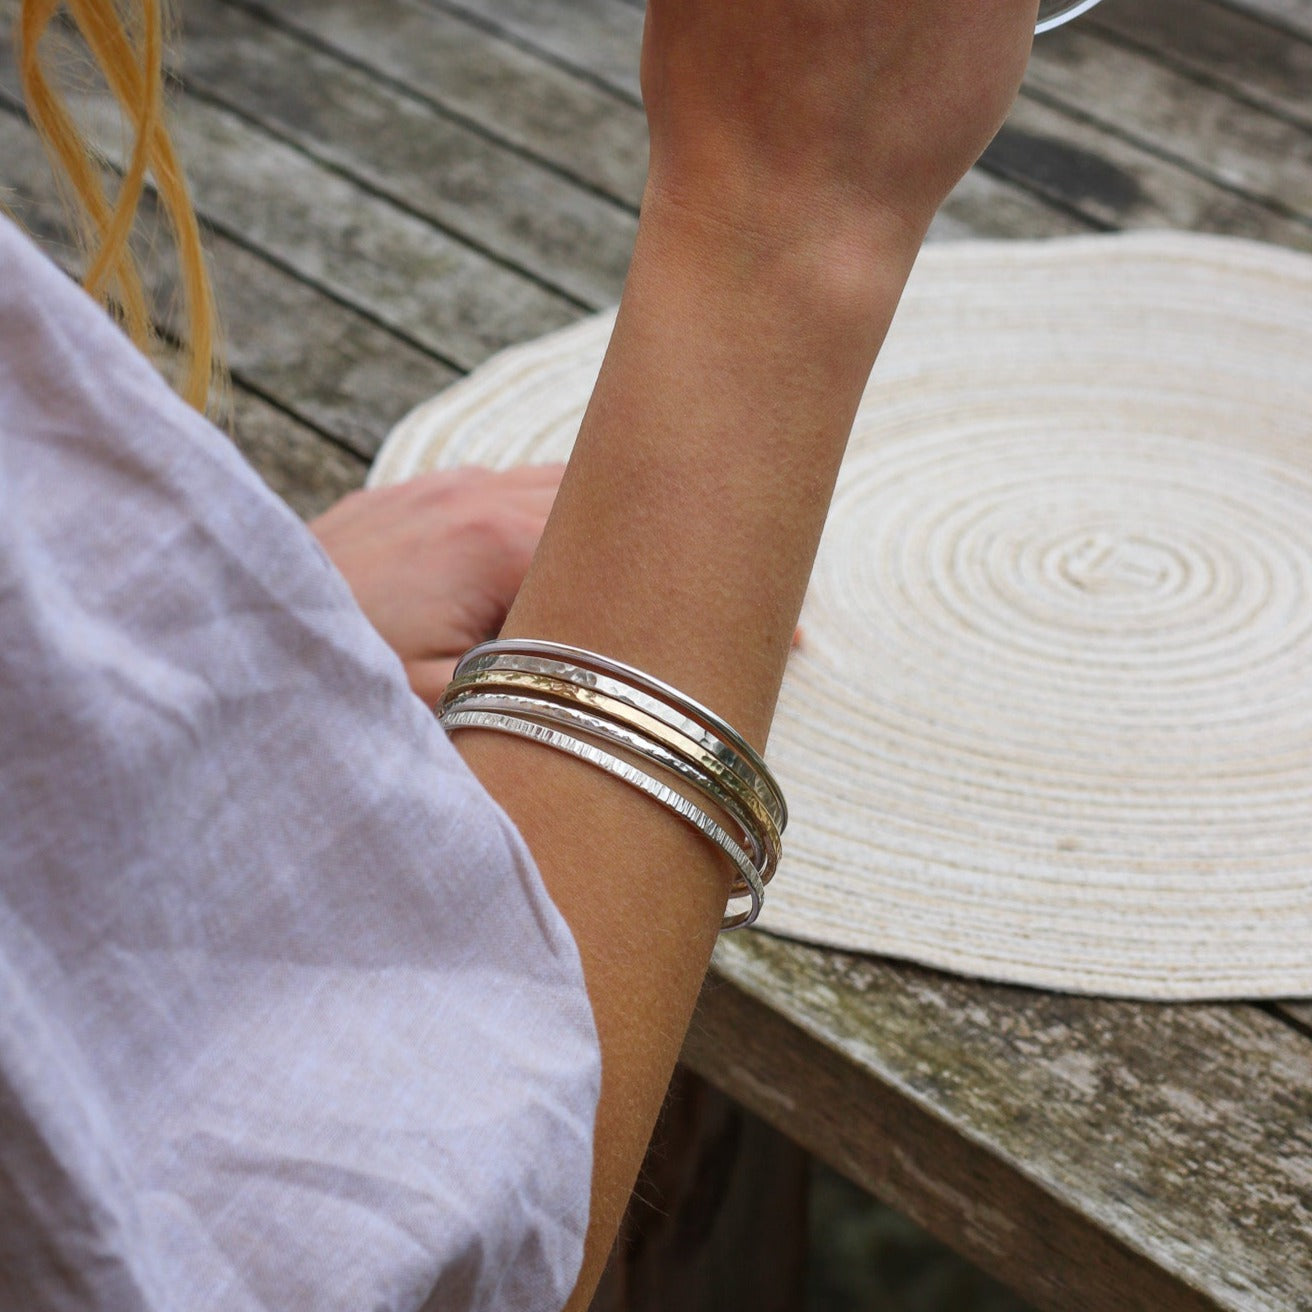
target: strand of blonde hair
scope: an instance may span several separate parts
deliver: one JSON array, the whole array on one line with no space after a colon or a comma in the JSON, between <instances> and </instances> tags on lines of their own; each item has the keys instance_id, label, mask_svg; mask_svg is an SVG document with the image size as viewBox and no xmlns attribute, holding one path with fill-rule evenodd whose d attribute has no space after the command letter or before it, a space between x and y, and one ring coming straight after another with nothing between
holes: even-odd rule
<instances>
[{"instance_id":1,"label":"strand of blonde hair","mask_svg":"<svg viewBox=\"0 0 1312 1312\"><path fill-rule=\"evenodd\" d=\"M148 351L153 337L150 308L131 249L131 237L149 176L172 237L178 260L186 326L179 391L197 409L204 411L216 376L217 314L195 210L163 114L164 59L166 15L160 0L21 0L18 28L19 61L27 110L61 176L62 188L87 260L83 281L88 291L118 312L130 337ZM95 155L42 64L42 40L63 4L123 113L133 143L113 202L108 197Z\"/></svg>"}]
</instances>

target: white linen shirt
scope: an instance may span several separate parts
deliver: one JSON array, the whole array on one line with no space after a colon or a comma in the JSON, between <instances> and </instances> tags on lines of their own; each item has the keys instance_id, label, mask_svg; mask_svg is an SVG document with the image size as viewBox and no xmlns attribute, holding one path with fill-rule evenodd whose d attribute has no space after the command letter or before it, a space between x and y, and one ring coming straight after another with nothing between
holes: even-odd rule
<instances>
[{"instance_id":1,"label":"white linen shirt","mask_svg":"<svg viewBox=\"0 0 1312 1312\"><path fill-rule=\"evenodd\" d=\"M516 830L459 758L309 532L261 483L225 437L181 403L105 315L7 221L0 218L0 1308L51 1312L237 1312L422 1309L539 1312L563 1306L579 1271L587 1216L600 1053L575 945Z\"/></svg>"}]
</instances>

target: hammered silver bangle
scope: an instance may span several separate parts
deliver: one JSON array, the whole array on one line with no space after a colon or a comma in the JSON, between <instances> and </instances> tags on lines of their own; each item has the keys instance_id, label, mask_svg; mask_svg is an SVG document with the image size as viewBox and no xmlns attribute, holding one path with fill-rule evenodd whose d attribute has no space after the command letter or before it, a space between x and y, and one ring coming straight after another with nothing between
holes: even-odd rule
<instances>
[{"instance_id":1,"label":"hammered silver bangle","mask_svg":"<svg viewBox=\"0 0 1312 1312\"><path fill-rule=\"evenodd\" d=\"M498 639L475 646L463 656L457 667L456 677L468 672L502 669L545 674L591 688L621 700L657 718L715 755L759 797L781 833L787 824L787 810L783 794L764 760L730 725L710 709L662 681L635 668L581 648L541 640Z\"/></svg>"},{"instance_id":2,"label":"hammered silver bangle","mask_svg":"<svg viewBox=\"0 0 1312 1312\"><path fill-rule=\"evenodd\" d=\"M462 667L443 694L443 707L475 694L499 700L491 709L518 710L533 706L536 712L531 718L542 719L548 710L566 708L587 717L588 735L633 752L690 782L735 817L755 836L755 846L769 854L766 863L758 867L767 884L778 861L782 841L777 825L756 792L716 754L696 740L669 726L664 720L607 693L546 673L534 673L511 669L469 669Z\"/></svg>"},{"instance_id":3,"label":"hammered silver bangle","mask_svg":"<svg viewBox=\"0 0 1312 1312\"><path fill-rule=\"evenodd\" d=\"M652 762L712 799L720 811L733 820L742 836L738 843L750 849L750 857L764 887L772 879L780 854L777 837L753 824L753 817L743 809L742 804L711 776L668 749L637 732L576 707L500 691L483 691L476 687L443 699L442 720L450 726L453 711L492 711L553 726L579 739L608 741ZM748 896L748 890L741 878L734 891L737 896Z\"/></svg>"},{"instance_id":4,"label":"hammered silver bangle","mask_svg":"<svg viewBox=\"0 0 1312 1312\"><path fill-rule=\"evenodd\" d=\"M678 792L618 757L566 732L512 715L490 710L461 709L455 706L442 711L441 720L448 729L478 728L510 734L532 740L583 760L603 770L656 800L712 841L728 856L746 885L751 904L747 910L726 915L721 925L722 931L748 926L755 921L761 910L764 893L761 878L749 855L722 826Z\"/></svg>"},{"instance_id":5,"label":"hammered silver bangle","mask_svg":"<svg viewBox=\"0 0 1312 1312\"><path fill-rule=\"evenodd\" d=\"M723 930L752 924L760 913L765 887L777 868L787 811L780 788L760 755L718 715L666 683L618 661L566 644L530 639L499 639L474 647L462 657L435 711L447 729L488 729L535 741L594 765L655 800L707 837L727 856L738 874L729 897L750 899L750 908L725 915ZM646 771L649 765L669 782Z\"/></svg>"}]
</instances>

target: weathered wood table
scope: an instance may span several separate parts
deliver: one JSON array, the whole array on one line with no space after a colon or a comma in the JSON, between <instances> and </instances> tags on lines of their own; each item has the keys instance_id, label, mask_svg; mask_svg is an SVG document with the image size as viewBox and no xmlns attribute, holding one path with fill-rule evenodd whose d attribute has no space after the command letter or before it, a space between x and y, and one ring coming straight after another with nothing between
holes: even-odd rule
<instances>
[{"instance_id":1,"label":"weathered wood table","mask_svg":"<svg viewBox=\"0 0 1312 1312\"><path fill-rule=\"evenodd\" d=\"M178 135L206 224L226 318L236 438L270 483L302 513L315 512L358 483L383 434L404 411L502 347L561 325L617 299L635 229L646 147L635 73L642 9L624 0L186 0ZM785 1135L899 1208L1045 1309L1312 1309L1312 1009L1304 1005L1137 1006L996 987L747 934L723 941L685 1054L688 1066ZM1041 40L1012 121L941 213L934 237L1025 236L1148 226L1230 232L1312 250L1312 0L1109 0L1083 21ZM669 1195L636 1229L649 1240L616 1267L605 1299L656 1308L788 1307L793 1289L774 1256L788 1245L778 1227L753 1235L721 1194L778 1192L781 1155L741 1151L770 1137L759 1125L742 1134L722 1108L723 1134L694 1136L703 1160L665 1186L655 1157L652 1188ZM58 250L67 250L38 146L20 111L9 45L0 57L0 180L20 218ZM173 289L162 263L148 271L166 333ZM699 1254L682 1268L650 1259L680 1247ZM87 113L109 122L93 95Z\"/></svg>"}]
</instances>

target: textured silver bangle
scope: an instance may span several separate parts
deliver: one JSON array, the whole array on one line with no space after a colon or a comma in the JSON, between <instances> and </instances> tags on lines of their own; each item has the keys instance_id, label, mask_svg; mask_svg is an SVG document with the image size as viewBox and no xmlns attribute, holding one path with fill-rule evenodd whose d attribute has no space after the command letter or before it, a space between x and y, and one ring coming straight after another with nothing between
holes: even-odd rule
<instances>
[{"instance_id":1,"label":"textured silver bangle","mask_svg":"<svg viewBox=\"0 0 1312 1312\"><path fill-rule=\"evenodd\" d=\"M751 903L748 910L726 915L720 928L727 930L751 925L760 913L764 893L761 879L749 855L722 826L678 792L618 757L569 733L513 715L493 711L452 708L441 710L441 720L448 729L477 728L510 734L534 741L588 762L656 800L715 843L729 858L746 884Z\"/></svg>"},{"instance_id":2,"label":"textured silver bangle","mask_svg":"<svg viewBox=\"0 0 1312 1312\"><path fill-rule=\"evenodd\" d=\"M773 816L743 778L703 744L670 726L666 721L596 687L584 685L551 674L512 669L487 668L461 671L449 684L441 699L444 707L474 691L489 696L506 696L542 706L572 706L595 717L601 724L622 727L644 745L640 750L649 759L657 759L655 748L672 753L714 782L710 790L718 802L721 792L733 798L732 809L753 832L772 857L770 874L777 860L782 840ZM603 736L622 742L619 734L604 732ZM634 746L632 736L624 745Z\"/></svg>"},{"instance_id":3,"label":"textured silver bangle","mask_svg":"<svg viewBox=\"0 0 1312 1312\"><path fill-rule=\"evenodd\" d=\"M579 648L539 640L499 639L471 648L456 666L455 678L476 672L510 670L559 678L618 699L658 719L716 756L755 793L782 834L787 822L787 809L782 792L762 757L718 715L664 682L624 664Z\"/></svg>"},{"instance_id":4,"label":"textured silver bangle","mask_svg":"<svg viewBox=\"0 0 1312 1312\"><path fill-rule=\"evenodd\" d=\"M777 831L761 826L756 815L744 808L742 798L729 790L713 775L634 729L582 708L500 690L486 690L477 685L443 699L441 717L447 723L452 712L470 710L499 712L562 728L573 735L610 744L656 764L712 800L717 808L738 827L740 845L747 846L763 887L774 875L781 854ZM750 892L741 877L735 886L735 895L747 896Z\"/></svg>"}]
</instances>

